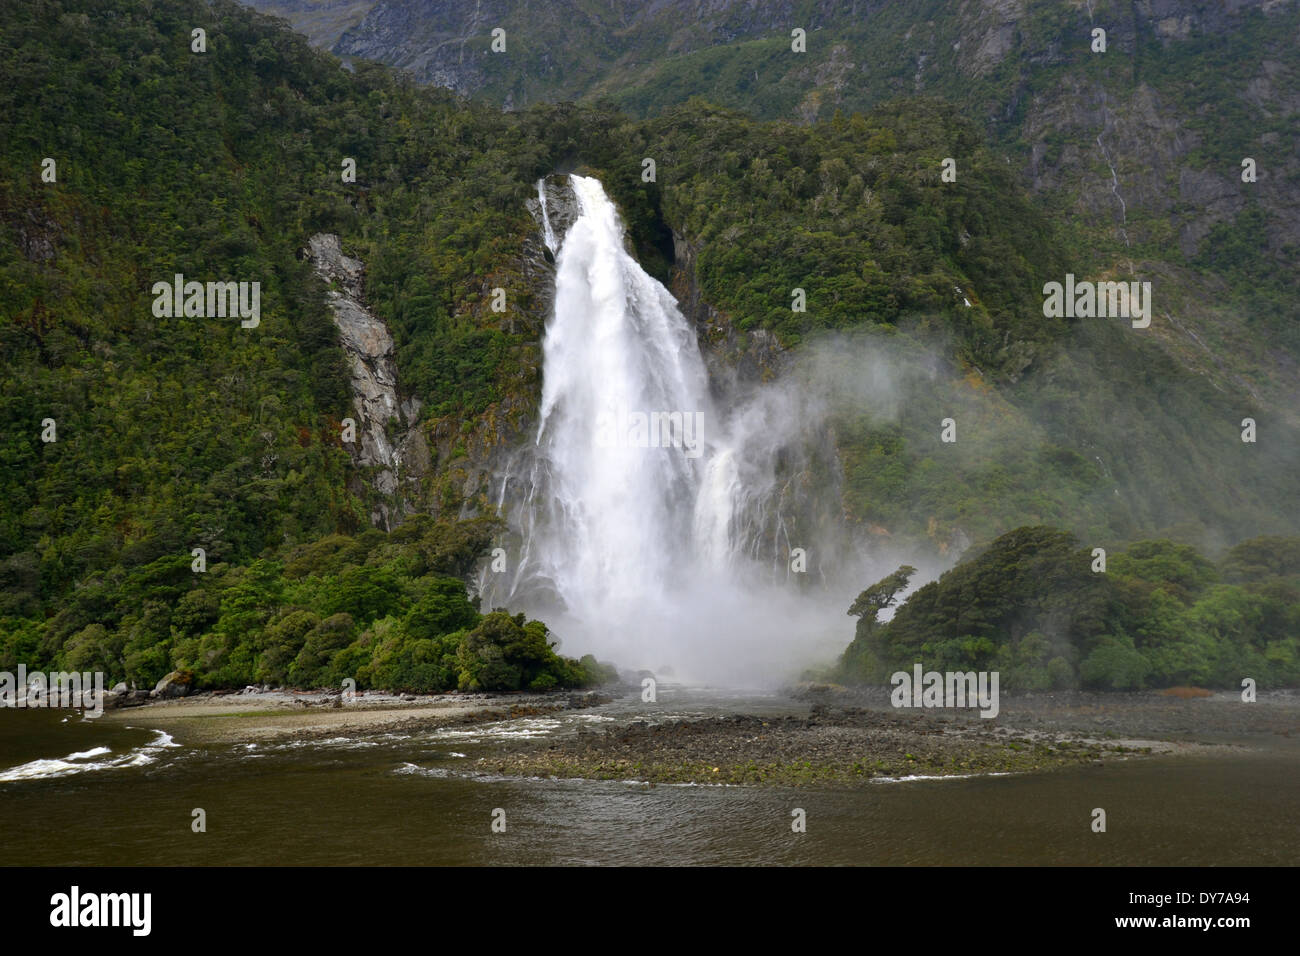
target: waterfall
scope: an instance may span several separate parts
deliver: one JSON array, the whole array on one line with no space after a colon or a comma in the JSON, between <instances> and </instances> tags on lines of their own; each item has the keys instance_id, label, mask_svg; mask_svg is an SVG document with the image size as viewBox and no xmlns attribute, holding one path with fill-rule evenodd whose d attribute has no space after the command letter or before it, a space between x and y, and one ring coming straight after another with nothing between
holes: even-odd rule
<instances>
[{"instance_id":1,"label":"waterfall","mask_svg":"<svg viewBox=\"0 0 1300 956\"><path fill-rule=\"evenodd\" d=\"M536 435L523 474L510 477L525 488L508 517L521 545L508 573L483 575L485 605L527 610L549 623L568 654L591 652L625 666L644 666L698 679L763 678L797 656L789 629L799 616L789 603L810 603L781 588L759 587L751 555L756 524L766 508L776 443L752 441L764 428L763 413L724 416L715 405L694 329L669 291L643 270L624 247L623 227L615 207L595 178L572 175L577 217L557 243L543 180L538 197L543 235L557 262L554 307L543 338L543 384ZM835 606L838 644L844 644L843 609Z\"/></svg>"}]
</instances>

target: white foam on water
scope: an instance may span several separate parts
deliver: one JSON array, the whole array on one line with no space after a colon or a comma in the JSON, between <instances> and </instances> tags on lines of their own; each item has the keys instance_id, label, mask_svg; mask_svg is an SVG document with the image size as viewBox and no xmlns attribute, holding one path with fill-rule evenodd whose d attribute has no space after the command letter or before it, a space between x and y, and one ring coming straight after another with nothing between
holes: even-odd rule
<instances>
[{"instance_id":1,"label":"white foam on water","mask_svg":"<svg viewBox=\"0 0 1300 956\"><path fill-rule=\"evenodd\" d=\"M156 729L154 739L146 744L120 755L101 760L91 758L104 757L112 753L111 748L102 746L69 754L61 758L48 758L38 759L0 772L0 782L11 782L58 778L89 772L145 766L155 762L161 752L167 749L180 747L168 733Z\"/></svg>"},{"instance_id":2,"label":"white foam on water","mask_svg":"<svg viewBox=\"0 0 1300 956\"><path fill-rule=\"evenodd\" d=\"M528 718L478 726L471 729L441 728L434 730L430 736L434 739L449 738L459 740L476 741L490 739L528 739L546 736L561 726L561 720Z\"/></svg>"},{"instance_id":3,"label":"white foam on water","mask_svg":"<svg viewBox=\"0 0 1300 956\"><path fill-rule=\"evenodd\" d=\"M999 777L1017 775L1013 772L991 772L985 773L949 774L945 775L910 775L899 777L873 777L869 782L878 784L895 783L906 783L922 781L937 781L960 780L976 778Z\"/></svg>"},{"instance_id":4,"label":"white foam on water","mask_svg":"<svg viewBox=\"0 0 1300 956\"><path fill-rule=\"evenodd\" d=\"M104 746L100 746L87 751L77 752L69 755L64 759L71 760L85 759L91 757L103 755L111 752L110 748Z\"/></svg>"}]
</instances>

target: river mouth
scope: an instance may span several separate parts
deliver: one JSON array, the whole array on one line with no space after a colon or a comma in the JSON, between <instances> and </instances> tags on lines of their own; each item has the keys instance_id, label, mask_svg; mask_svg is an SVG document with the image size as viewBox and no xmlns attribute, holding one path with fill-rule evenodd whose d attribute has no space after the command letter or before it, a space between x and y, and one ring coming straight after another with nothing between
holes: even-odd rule
<instances>
[{"instance_id":1,"label":"river mouth","mask_svg":"<svg viewBox=\"0 0 1300 956\"><path fill-rule=\"evenodd\" d=\"M1300 802L1294 784L1300 765L1300 741L1286 733L1295 701L1261 699L1255 725L1235 725L1214 716L1240 712L1142 695L1116 697L1108 708L1084 697L1050 708L1043 702L1010 719L1037 725L1099 721L1122 741L1125 721L1138 733L1154 730L1152 708L1169 724L1193 729L1166 735L1178 743L1214 746L1162 755L1123 755L1042 772L892 775L866 787L654 783L631 776L597 779L496 772L490 763L508 753L565 746L621 727L745 719L804 720L817 705L779 695L663 686L653 710L634 693L591 708L413 730L190 744L182 731L165 747L156 728L95 721L56 711L7 711L0 723L0 838L18 847L24 834L58 832L61 839L41 849L41 863L88 865L200 864L257 865L582 865L601 864L876 865L987 864L1294 865L1300 858L1300 836L1293 824ZM41 760L88 766L64 773L31 770ZM1090 827L1094 808L1106 809L1109 829L1099 834ZM204 810L206 833L192 830L196 809ZM792 830L795 811L803 811L806 833Z\"/></svg>"}]
</instances>

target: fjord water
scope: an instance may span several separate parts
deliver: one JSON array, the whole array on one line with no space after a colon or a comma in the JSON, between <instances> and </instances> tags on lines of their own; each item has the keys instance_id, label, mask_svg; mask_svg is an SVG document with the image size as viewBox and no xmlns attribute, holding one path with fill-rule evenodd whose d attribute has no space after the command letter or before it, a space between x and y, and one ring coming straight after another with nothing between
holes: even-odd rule
<instances>
[{"instance_id":1,"label":"fjord water","mask_svg":"<svg viewBox=\"0 0 1300 956\"><path fill-rule=\"evenodd\" d=\"M49 711L0 711L0 831L8 864L164 865L203 864L277 865L807 864L1006 864L1293 865L1300 857L1295 795L1300 741L1270 734L1234 756L1154 758L1034 775L884 783L852 791L825 791L501 778L477 762L511 737L565 734L629 720L737 712L782 713L793 708L776 697L664 686L659 705L649 709L636 695L587 711L401 736L380 734L329 741L193 746L179 730L174 745L143 754L158 733ZM1108 833L1090 832L1091 810L1107 808ZM808 833L791 832L791 809L807 810ZM193 809L206 810L207 833L191 832ZM506 811L507 832L491 833L492 810ZM49 761L44 772L13 773L40 760ZM61 773L55 761L87 768ZM60 761L104 747L109 753Z\"/></svg>"},{"instance_id":2,"label":"fjord water","mask_svg":"<svg viewBox=\"0 0 1300 956\"><path fill-rule=\"evenodd\" d=\"M508 572L483 576L484 605L521 609L548 622L568 654L592 653L603 659L706 681L752 684L778 680L844 644L843 595L820 594L812 601L773 577L773 564L785 569L790 546L756 561L757 541L781 517L768 508L777 451L807 425L789 416L768 415L759 429L743 411L715 403L695 332L668 289L645 272L624 247L623 227L615 207L596 178L568 176L578 215L561 239L555 235L546 183L539 184L542 234L556 261L555 302L543 341L543 383L535 445L523 459L527 492L509 515L520 546ZM653 427L659 416L672 416L674 427L666 433Z\"/></svg>"}]
</instances>

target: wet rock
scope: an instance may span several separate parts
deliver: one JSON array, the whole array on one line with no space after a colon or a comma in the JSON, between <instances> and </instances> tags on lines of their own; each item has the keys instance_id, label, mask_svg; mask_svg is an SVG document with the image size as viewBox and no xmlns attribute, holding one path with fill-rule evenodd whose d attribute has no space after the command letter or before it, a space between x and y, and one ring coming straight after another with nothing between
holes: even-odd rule
<instances>
[{"instance_id":1,"label":"wet rock","mask_svg":"<svg viewBox=\"0 0 1300 956\"><path fill-rule=\"evenodd\" d=\"M141 689L135 689L123 695L118 695L111 699L112 703L106 698L105 707L122 708L142 706L150 701L153 695L153 691Z\"/></svg>"},{"instance_id":2,"label":"wet rock","mask_svg":"<svg viewBox=\"0 0 1300 956\"><path fill-rule=\"evenodd\" d=\"M120 683L105 693L103 699L103 708L106 710L116 709L125 706L129 706L131 692L124 683Z\"/></svg>"},{"instance_id":3,"label":"wet rock","mask_svg":"<svg viewBox=\"0 0 1300 956\"><path fill-rule=\"evenodd\" d=\"M590 691L583 693L577 693L569 695L567 702L568 709L578 709L587 708L610 702L613 698L595 691Z\"/></svg>"},{"instance_id":4,"label":"wet rock","mask_svg":"<svg viewBox=\"0 0 1300 956\"><path fill-rule=\"evenodd\" d=\"M546 217L549 221L558 247L562 242L569 229L580 216L581 212L578 200L567 175L555 175L547 176L545 181L546 199ZM540 200L534 197L527 200L527 208L540 227L543 220Z\"/></svg>"}]
</instances>

